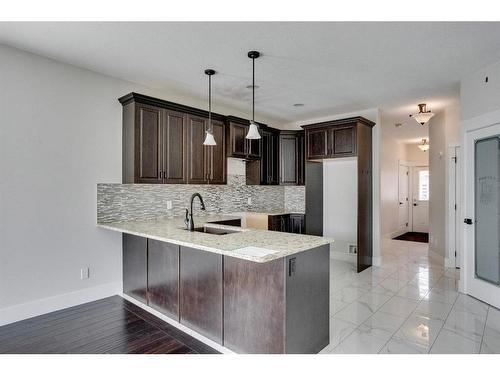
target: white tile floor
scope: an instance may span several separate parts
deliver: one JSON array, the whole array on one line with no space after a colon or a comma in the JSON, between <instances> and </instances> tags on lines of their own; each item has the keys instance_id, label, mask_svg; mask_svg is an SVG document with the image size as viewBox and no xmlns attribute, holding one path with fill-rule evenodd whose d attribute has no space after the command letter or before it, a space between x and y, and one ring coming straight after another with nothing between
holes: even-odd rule
<instances>
[{"instance_id":1,"label":"white tile floor","mask_svg":"<svg viewBox=\"0 0 500 375\"><path fill-rule=\"evenodd\" d=\"M500 310L457 291L459 274L456 269L446 269L427 256L427 244L402 241L387 240L384 244L380 267L372 267L359 274L356 273L354 264L331 259L330 345L321 352L323 353L500 353Z\"/></svg>"}]
</instances>

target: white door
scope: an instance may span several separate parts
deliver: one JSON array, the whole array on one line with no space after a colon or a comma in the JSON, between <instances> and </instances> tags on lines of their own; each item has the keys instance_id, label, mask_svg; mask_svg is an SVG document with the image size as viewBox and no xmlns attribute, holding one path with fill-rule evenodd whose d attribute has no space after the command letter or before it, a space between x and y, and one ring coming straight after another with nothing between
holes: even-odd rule
<instances>
[{"instance_id":1,"label":"white door","mask_svg":"<svg viewBox=\"0 0 500 375\"><path fill-rule=\"evenodd\" d=\"M399 184L398 191L399 211L398 229L401 231L407 231L409 224L409 167L407 166L399 165Z\"/></svg>"},{"instance_id":2,"label":"white door","mask_svg":"<svg viewBox=\"0 0 500 375\"><path fill-rule=\"evenodd\" d=\"M500 193L500 125L496 124L484 128L468 132L465 137L465 206L465 219L462 227L465 231L464 255L466 261L464 265L465 279L465 289L467 293L496 307L500 307Z\"/></svg>"},{"instance_id":3,"label":"white door","mask_svg":"<svg viewBox=\"0 0 500 375\"><path fill-rule=\"evenodd\" d=\"M429 207L429 171L428 167L414 167L413 170L412 206L412 232L422 232L427 233L429 224L429 213L428 215Z\"/></svg>"}]
</instances>

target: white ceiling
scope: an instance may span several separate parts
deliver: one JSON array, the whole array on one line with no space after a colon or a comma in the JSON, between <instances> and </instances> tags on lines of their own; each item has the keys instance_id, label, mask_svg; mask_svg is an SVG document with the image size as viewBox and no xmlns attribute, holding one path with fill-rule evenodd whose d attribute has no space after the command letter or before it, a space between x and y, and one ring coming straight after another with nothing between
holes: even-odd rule
<instances>
[{"instance_id":1,"label":"white ceiling","mask_svg":"<svg viewBox=\"0 0 500 375\"><path fill-rule=\"evenodd\" d=\"M259 114L273 119L280 124L339 113L345 113L379 106L395 120L405 121L409 112L416 112L416 103L427 102L431 110L438 111L458 98L460 77L500 59L500 23L310 23L306 22L290 23L94 23L0 23L0 43L12 46L91 70L159 89L165 88L201 98L206 96L206 78L202 71L210 66L220 73L213 78L214 110L218 103L243 111L250 109L251 91L245 87L251 83L251 61L246 55L248 50L257 49L264 55L256 61L256 84L261 87L256 92L257 121ZM293 107L293 103L305 103L302 108Z\"/></svg>"}]
</instances>

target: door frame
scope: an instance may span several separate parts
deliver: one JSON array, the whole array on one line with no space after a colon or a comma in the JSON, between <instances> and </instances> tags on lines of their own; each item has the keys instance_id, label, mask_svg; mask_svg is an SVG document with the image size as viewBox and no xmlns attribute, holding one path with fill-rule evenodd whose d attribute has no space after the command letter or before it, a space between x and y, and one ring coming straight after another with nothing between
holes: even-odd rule
<instances>
[{"instance_id":1,"label":"door frame","mask_svg":"<svg viewBox=\"0 0 500 375\"><path fill-rule=\"evenodd\" d=\"M420 167L429 168L429 165L422 164L421 162L417 162L409 161L399 160L398 169L398 178L399 176L399 167L400 165L409 167L408 191L409 199L409 215L408 222L409 222L407 231L413 231L413 195L414 191L413 187L413 183L414 167ZM432 177L429 174L430 182ZM399 184L399 178L398 180L398 186ZM398 193L399 191L399 185L398 187ZM430 199L429 202L430 205Z\"/></svg>"},{"instance_id":2,"label":"door frame","mask_svg":"<svg viewBox=\"0 0 500 375\"><path fill-rule=\"evenodd\" d=\"M398 227L397 234L398 236L408 231L410 227L410 219L411 221L410 215L411 211L410 196L411 196L410 191L410 167L404 161L399 161L398 164ZM400 177L401 177L400 171L401 167L408 168L407 175L406 180L407 178L407 203L406 201L407 207L407 222L405 228L400 228L399 218L400 220L399 213L400 201L401 185L401 181ZM395 236L390 236L393 237Z\"/></svg>"},{"instance_id":3,"label":"door frame","mask_svg":"<svg viewBox=\"0 0 500 375\"><path fill-rule=\"evenodd\" d=\"M462 186L460 183L463 158L462 153L461 145L457 143L451 143L448 147L448 169L447 212L448 223L446 229L446 244L447 252L445 260L445 266L451 268L455 268L459 269L463 258L460 245L461 243L460 223L462 205L460 201Z\"/></svg>"},{"instance_id":4,"label":"door frame","mask_svg":"<svg viewBox=\"0 0 500 375\"><path fill-rule=\"evenodd\" d=\"M474 158L469 157L474 151L473 133L477 131L492 129L496 126L500 126L500 109L468 120L462 121L461 126L461 142L463 146L462 154L464 161L462 164L461 179L463 187L460 200L462 208L460 219L460 231L462 234L460 244L460 251L462 255L462 267L460 270L459 291L470 295L494 306L500 309L500 287L485 282L481 291L474 287L475 281L471 275L474 271L474 235L473 227L463 223L464 217L474 218L474 182L467 178L469 174L474 172Z\"/></svg>"}]
</instances>

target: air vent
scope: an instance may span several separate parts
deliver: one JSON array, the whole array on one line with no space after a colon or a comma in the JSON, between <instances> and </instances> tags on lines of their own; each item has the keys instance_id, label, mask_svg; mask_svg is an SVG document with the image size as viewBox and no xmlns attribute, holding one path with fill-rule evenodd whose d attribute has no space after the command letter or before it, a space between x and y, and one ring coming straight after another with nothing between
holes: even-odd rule
<instances>
[{"instance_id":1,"label":"air vent","mask_svg":"<svg viewBox=\"0 0 500 375\"><path fill-rule=\"evenodd\" d=\"M357 245L353 244L350 244L348 248L348 253L351 254L357 254Z\"/></svg>"}]
</instances>

